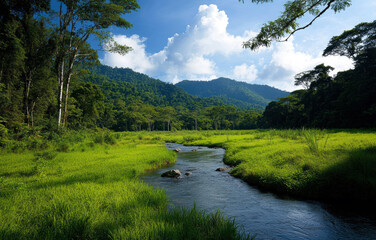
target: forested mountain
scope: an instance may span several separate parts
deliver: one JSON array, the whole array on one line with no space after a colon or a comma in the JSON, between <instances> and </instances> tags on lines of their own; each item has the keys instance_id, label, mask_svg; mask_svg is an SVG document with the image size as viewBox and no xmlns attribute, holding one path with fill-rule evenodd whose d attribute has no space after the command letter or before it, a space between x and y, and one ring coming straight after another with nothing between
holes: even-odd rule
<instances>
[{"instance_id":1,"label":"forested mountain","mask_svg":"<svg viewBox=\"0 0 376 240\"><path fill-rule=\"evenodd\" d=\"M144 74L136 72L127 68L114 68L107 66L101 65L91 69L91 75L86 76L85 81L99 85L104 92L104 94L112 98L111 95L116 93L116 97L126 101L126 99L131 100L140 100L145 103L155 106L174 106L172 107L182 106L190 110L202 107L225 105L223 101L213 98L202 98L188 94L182 89L157 79L152 78Z\"/></svg>"},{"instance_id":2,"label":"forested mountain","mask_svg":"<svg viewBox=\"0 0 376 240\"><path fill-rule=\"evenodd\" d=\"M282 97L288 96L289 93L266 85L262 85L250 84L244 82L240 82L226 78L220 78L209 81L193 81L185 80L176 84L178 86L182 88L189 93L197 96L204 97L210 97L214 96L218 97L227 103L230 103L240 108L244 108L244 106L254 105L263 108L270 102L279 98Z\"/></svg>"},{"instance_id":3,"label":"forested mountain","mask_svg":"<svg viewBox=\"0 0 376 240\"><path fill-rule=\"evenodd\" d=\"M100 65L92 68L75 81L77 86L73 86L71 110L69 121L70 127L91 126L96 125L120 131L127 130L140 130L144 129L153 130L186 129L226 129L255 128L257 121L261 114L261 109L247 103L239 103L242 109L236 108L234 102L227 102L217 97L211 97L203 98L189 94L179 87L151 78L144 74L138 73L126 68L113 68L106 66ZM96 111L89 111L90 116L82 117L87 113L86 109L90 109L96 105ZM75 118L75 110L80 110L77 116ZM97 100L94 102L88 101L89 98ZM81 102L91 102L84 106ZM98 112L97 117L93 112ZM92 122L93 118L97 121Z\"/></svg>"}]
</instances>

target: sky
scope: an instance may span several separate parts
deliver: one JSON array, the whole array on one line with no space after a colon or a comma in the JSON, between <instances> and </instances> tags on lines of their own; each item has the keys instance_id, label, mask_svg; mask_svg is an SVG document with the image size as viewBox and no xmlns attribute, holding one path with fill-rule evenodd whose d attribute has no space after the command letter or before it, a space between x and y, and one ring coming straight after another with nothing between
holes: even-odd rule
<instances>
[{"instance_id":1,"label":"sky","mask_svg":"<svg viewBox=\"0 0 376 240\"><path fill-rule=\"evenodd\" d=\"M255 84L264 84L284 90L292 91L298 88L294 84L294 76L303 71L311 70L317 65L323 63L334 67L333 75L339 71L350 69L353 63L349 58L336 56L322 57L323 51L332 37L352 28L361 22L370 22L376 19L376 0L354 0L351 6L344 11L335 14L331 11L326 13L307 29L297 32L288 42L274 43L268 48L261 48L257 52L242 48L242 43L257 34L263 23L276 19L283 10L283 0L275 0L274 3L256 4L248 0L243 3L236 0L139 0L140 9L136 12L124 15L124 18L133 24L133 28L127 29L110 28L117 43L126 44L134 49L124 56L115 53L103 52L98 53L102 64L114 67L126 67L169 83L176 83L183 80L201 80L206 81L220 77L224 77ZM301 20L302 25L310 20L309 16Z\"/></svg>"}]
</instances>

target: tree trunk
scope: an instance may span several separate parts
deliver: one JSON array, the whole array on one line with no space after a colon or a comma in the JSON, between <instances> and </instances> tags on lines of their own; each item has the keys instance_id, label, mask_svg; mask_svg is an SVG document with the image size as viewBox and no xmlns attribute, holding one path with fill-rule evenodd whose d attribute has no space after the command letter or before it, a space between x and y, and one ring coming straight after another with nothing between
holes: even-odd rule
<instances>
[{"instance_id":1,"label":"tree trunk","mask_svg":"<svg viewBox=\"0 0 376 240\"><path fill-rule=\"evenodd\" d=\"M24 98L24 106L25 116L25 120L28 126L29 128L30 126L30 116L29 99L31 83L31 77L29 76L25 76L26 80L25 81Z\"/></svg>"},{"instance_id":2,"label":"tree trunk","mask_svg":"<svg viewBox=\"0 0 376 240\"><path fill-rule=\"evenodd\" d=\"M31 119L31 126L34 127L34 111L36 103L36 101L34 101L32 106L30 115Z\"/></svg>"},{"instance_id":3,"label":"tree trunk","mask_svg":"<svg viewBox=\"0 0 376 240\"><path fill-rule=\"evenodd\" d=\"M64 83L64 58L61 63L61 71L59 75L59 89L58 106L58 126L60 129L61 124L62 106L63 97Z\"/></svg>"},{"instance_id":4,"label":"tree trunk","mask_svg":"<svg viewBox=\"0 0 376 240\"><path fill-rule=\"evenodd\" d=\"M75 51L71 59L70 58L70 63L68 71L68 76L67 78L65 98L64 113L64 125L68 124L67 123L67 119L68 115L67 113L69 93L69 88L72 75L73 71L73 68L74 62L76 58L78 50L76 48Z\"/></svg>"}]
</instances>

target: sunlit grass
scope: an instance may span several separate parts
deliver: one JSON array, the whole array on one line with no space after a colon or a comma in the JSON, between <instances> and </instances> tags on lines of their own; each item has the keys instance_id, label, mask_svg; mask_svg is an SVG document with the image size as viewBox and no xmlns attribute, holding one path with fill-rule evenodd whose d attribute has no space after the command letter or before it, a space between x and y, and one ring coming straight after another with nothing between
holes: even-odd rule
<instances>
[{"instance_id":1,"label":"sunlit grass","mask_svg":"<svg viewBox=\"0 0 376 240\"><path fill-rule=\"evenodd\" d=\"M203 145L215 147L222 147L226 148L225 163L236 166L230 173L243 179L249 183L277 193L288 194L301 197L333 201L337 200L343 201L360 201L370 203L376 200L376 135L374 131L352 130L324 130L303 129L299 130L262 130L240 131L220 131L198 132L192 131L180 132L163 137L167 140L192 145ZM186 141L188 135L191 141Z\"/></svg>"},{"instance_id":2,"label":"sunlit grass","mask_svg":"<svg viewBox=\"0 0 376 240\"><path fill-rule=\"evenodd\" d=\"M35 153L25 150L14 154L14 145L2 150L0 162L0 239L243 239L248 237L238 230L233 221L225 218L218 213L207 214L195 209L181 209L167 210L167 197L164 192L140 182L138 177L146 171L175 162L176 153L166 150L163 142L175 142L191 145L204 145L212 147L225 147L226 153L224 161L228 164L235 166L230 173L250 183L273 192L307 198L334 201L361 201L371 205L376 199L376 134L372 131L350 130L302 130L203 131L157 132L128 132L113 134L104 131L99 137L92 133L76 133L52 140L48 143L48 147Z\"/></svg>"},{"instance_id":3,"label":"sunlit grass","mask_svg":"<svg viewBox=\"0 0 376 240\"><path fill-rule=\"evenodd\" d=\"M123 133L115 142L104 140L101 135L96 142L83 140L83 141L68 142L66 152L54 147L37 153L25 152L21 154L9 153L3 153L0 160L0 239L247 239L248 237L238 231L233 221L229 220L218 214L207 214L196 209L181 209L167 210L167 197L163 191L141 183L138 177L147 170L153 169L175 162L176 154L172 151L167 151L162 141L152 139L153 137Z\"/></svg>"}]
</instances>

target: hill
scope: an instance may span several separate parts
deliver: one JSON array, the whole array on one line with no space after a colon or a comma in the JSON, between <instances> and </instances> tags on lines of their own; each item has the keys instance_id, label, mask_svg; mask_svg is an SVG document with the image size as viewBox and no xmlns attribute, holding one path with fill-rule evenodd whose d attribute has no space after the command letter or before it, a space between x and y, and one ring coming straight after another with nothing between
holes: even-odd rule
<instances>
[{"instance_id":1,"label":"hill","mask_svg":"<svg viewBox=\"0 0 376 240\"><path fill-rule=\"evenodd\" d=\"M189 109L193 109L196 107L203 107L219 105L224 105L224 102L218 99L213 98L205 99L195 96L189 94L182 89L171 84L166 83L160 80L152 78L144 74L139 73L127 68L114 68L102 65L91 69L91 75L86 77L85 81L99 85L106 96L113 99L117 99L119 98L127 103L132 102L136 100L140 100L145 103L155 106L171 106L175 107L179 106L183 106Z\"/></svg>"},{"instance_id":2,"label":"hill","mask_svg":"<svg viewBox=\"0 0 376 240\"><path fill-rule=\"evenodd\" d=\"M180 87L150 77L144 74L136 72L127 68L114 68L107 66L101 65L91 69L91 75L87 76L85 81L99 85L105 95L111 98L119 98L128 103L138 99L145 103L155 106L171 106L175 107L182 106L190 110L200 108L214 106L233 106L245 110L255 110L259 111L263 109L266 104L256 104L251 102L241 101L234 99L222 98L224 97L215 95L209 96L197 96L188 93Z\"/></svg>"},{"instance_id":3,"label":"hill","mask_svg":"<svg viewBox=\"0 0 376 240\"><path fill-rule=\"evenodd\" d=\"M264 107L270 102L289 95L289 93L266 85L249 84L244 82L240 82L226 78L219 78L209 81L195 81L185 80L176 84L175 86L181 87L187 92L193 95L201 97L211 97L215 96L222 100L228 104L232 104L241 108L243 106L248 104L257 105Z\"/></svg>"}]
</instances>

